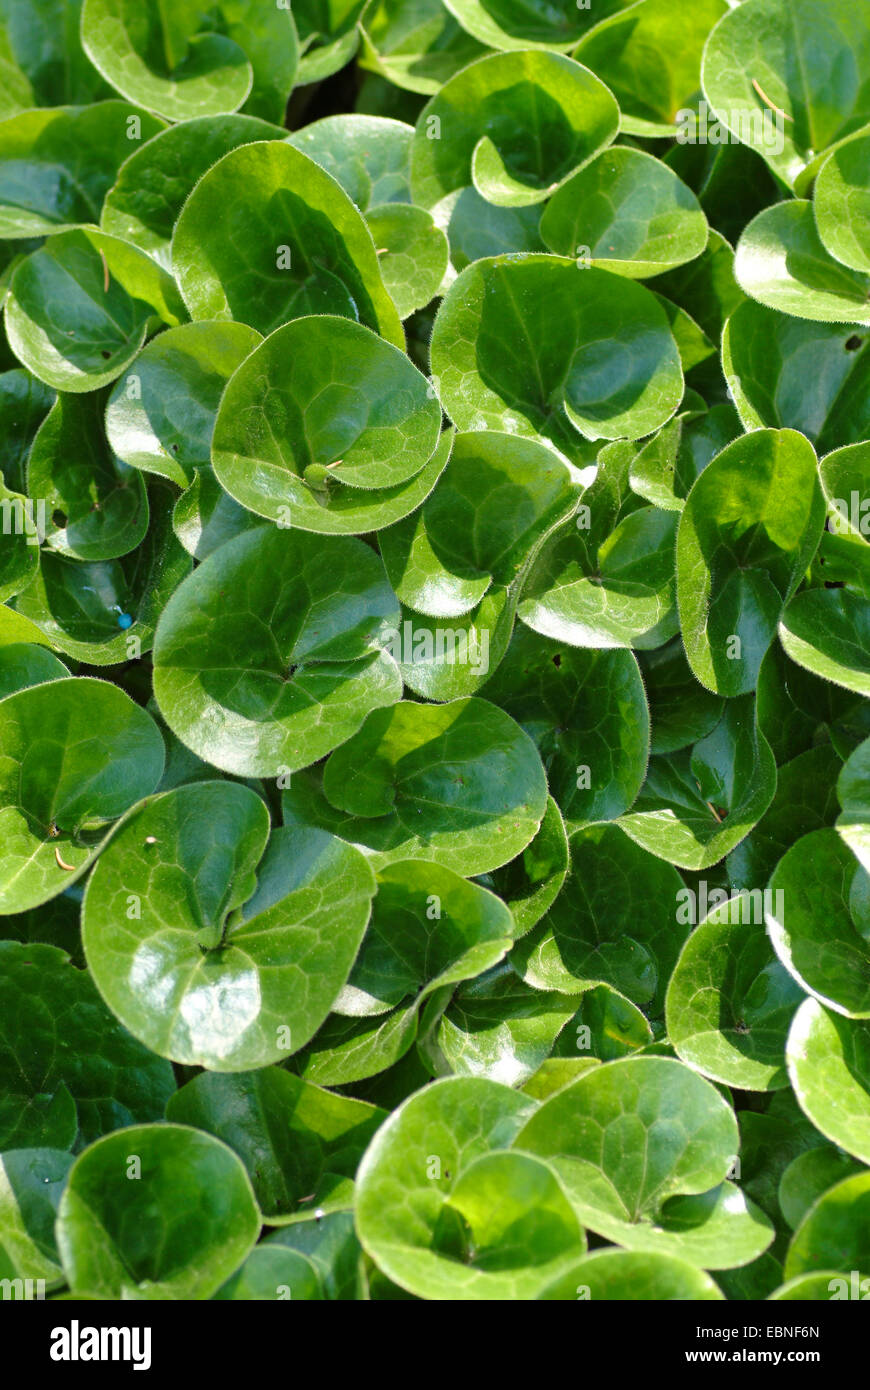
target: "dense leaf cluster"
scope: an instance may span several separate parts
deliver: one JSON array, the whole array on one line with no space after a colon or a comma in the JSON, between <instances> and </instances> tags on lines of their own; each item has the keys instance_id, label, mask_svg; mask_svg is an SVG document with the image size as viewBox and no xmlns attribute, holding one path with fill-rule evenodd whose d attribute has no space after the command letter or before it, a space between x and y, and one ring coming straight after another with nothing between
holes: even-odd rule
<instances>
[{"instance_id":1,"label":"dense leaf cluster","mask_svg":"<svg viewBox=\"0 0 870 1390\"><path fill-rule=\"evenodd\" d=\"M0 1279L105 1299L826 1299L870 1276L870 19L864 0L321 0L19 0L0 1Z\"/></svg>"}]
</instances>

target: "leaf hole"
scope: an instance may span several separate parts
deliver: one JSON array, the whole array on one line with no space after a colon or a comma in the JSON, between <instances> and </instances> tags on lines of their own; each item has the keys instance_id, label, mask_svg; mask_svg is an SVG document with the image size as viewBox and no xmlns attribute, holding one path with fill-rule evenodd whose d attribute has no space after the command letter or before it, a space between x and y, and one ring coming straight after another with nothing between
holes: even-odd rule
<instances>
[{"instance_id":1,"label":"leaf hole","mask_svg":"<svg viewBox=\"0 0 870 1390\"><path fill-rule=\"evenodd\" d=\"M858 350L862 344L862 340L860 336L855 334L848 338L845 344L845 349L850 352Z\"/></svg>"},{"instance_id":2,"label":"leaf hole","mask_svg":"<svg viewBox=\"0 0 870 1390\"><path fill-rule=\"evenodd\" d=\"M107 349L103 349L100 354L103 359L108 360L111 356L111 352Z\"/></svg>"},{"instance_id":3,"label":"leaf hole","mask_svg":"<svg viewBox=\"0 0 870 1390\"><path fill-rule=\"evenodd\" d=\"M68 520L67 516L61 509L57 509L52 512L52 524L57 528L62 529L66 527Z\"/></svg>"},{"instance_id":4,"label":"leaf hole","mask_svg":"<svg viewBox=\"0 0 870 1390\"><path fill-rule=\"evenodd\" d=\"M557 653L552 659L553 665L558 668L561 666L561 660L562 662L561 654Z\"/></svg>"}]
</instances>

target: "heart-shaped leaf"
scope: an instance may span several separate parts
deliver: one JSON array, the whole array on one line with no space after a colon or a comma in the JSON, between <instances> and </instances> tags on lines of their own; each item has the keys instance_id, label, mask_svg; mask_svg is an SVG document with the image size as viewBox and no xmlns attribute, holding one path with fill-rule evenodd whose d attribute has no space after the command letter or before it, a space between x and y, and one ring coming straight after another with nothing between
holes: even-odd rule
<instances>
[{"instance_id":1,"label":"heart-shaped leaf","mask_svg":"<svg viewBox=\"0 0 870 1390\"><path fill-rule=\"evenodd\" d=\"M357 1225L363 1246L393 1281L419 1296L469 1299L532 1297L552 1279L560 1263L584 1253L586 1240L550 1166L525 1154L503 1152L535 1103L504 1086L479 1078L455 1078L436 1083L401 1106L382 1127L363 1160L358 1175ZM384 1192L401 1190L414 1204L416 1222L410 1228L394 1203L385 1201Z\"/></svg>"},{"instance_id":2,"label":"heart-shaped leaf","mask_svg":"<svg viewBox=\"0 0 870 1390\"><path fill-rule=\"evenodd\" d=\"M512 1140L517 1149L544 1158L559 1177L579 1218L594 1231L631 1249L672 1254L706 1268L731 1268L756 1258L771 1243L772 1227L761 1211L725 1179L734 1162L739 1137L733 1111L715 1088L679 1061L657 1057L629 1057L598 1066L541 1105Z\"/></svg>"},{"instance_id":3,"label":"heart-shaped leaf","mask_svg":"<svg viewBox=\"0 0 870 1390\"><path fill-rule=\"evenodd\" d=\"M324 768L323 789L331 810L325 812L343 838L369 846L375 868L406 858L433 860L466 875L483 873L505 864L527 846L541 822L547 805L546 778L533 742L510 717L487 701L470 697L443 705L421 705L406 701L369 715L359 733L331 755Z\"/></svg>"},{"instance_id":4,"label":"heart-shaped leaf","mask_svg":"<svg viewBox=\"0 0 870 1390\"><path fill-rule=\"evenodd\" d=\"M470 612L494 585L508 585L516 578L531 551L553 525L573 509L576 491L569 466L541 443L496 431L474 431L456 435L449 463L420 512L381 533L379 544L389 577L400 600L419 613L449 619Z\"/></svg>"},{"instance_id":5,"label":"heart-shaped leaf","mask_svg":"<svg viewBox=\"0 0 870 1390\"><path fill-rule=\"evenodd\" d=\"M401 683L395 662L377 646L383 634L397 620L397 605L379 558L360 541L340 536L325 542L305 532L262 527L234 538L210 556L177 590L164 609L155 641L154 691L167 724L192 751L224 770L251 776L285 775L318 759L353 735L370 711L400 699Z\"/></svg>"},{"instance_id":6,"label":"heart-shaped leaf","mask_svg":"<svg viewBox=\"0 0 870 1390\"><path fill-rule=\"evenodd\" d=\"M312 1207L321 1212L346 1199L359 1160L386 1115L383 1111L362 1101L324 1091L275 1066L233 1075L202 1073L173 1095L167 1109L167 1119L211 1133L235 1150L247 1168L261 1212L271 1225L281 1224Z\"/></svg>"},{"instance_id":7,"label":"heart-shaped leaf","mask_svg":"<svg viewBox=\"0 0 870 1390\"><path fill-rule=\"evenodd\" d=\"M88 227L59 232L17 266L10 285L5 318L7 336L18 359L43 381L59 390L77 392L92 391L116 379L135 357L155 320L174 326L185 318L185 310L172 279L142 252L121 240Z\"/></svg>"},{"instance_id":8,"label":"heart-shaped leaf","mask_svg":"<svg viewBox=\"0 0 870 1390\"><path fill-rule=\"evenodd\" d=\"M823 828L804 836L790 847L772 875L769 886L772 900L766 910L768 934L781 961L803 988L822 1003L849 1018L870 1018L870 918L868 914L868 875L833 828Z\"/></svg>"},{"instance_id":9,"label":"heart-shaped leaf","mask_svg":"<svg viewBox=\"0 0 870 1390\"><path fill-rule=\"evenodd\" d=\"M870 118L870 83L862 78L870 58L870 37L859 10L846 0L748 0L728 11L712 33L704 53L702 75L704 92L718 119L744 143L757 151L783 181L792 185L814 156Z\"/></svg>"},{"instance_id":10,"label":"heart-shaped leaf","mask_svg":"<svg viewBox=\"0 0 870 1390\"><path fill-rule=\"evenodd\" d=\"M551 251L564 256L586 256L591 264L638 280L659 274L702 254L707 241L707 221L693 192L664 164L650 155L626 146L605 150L559 188L547 204L540 225L541 234Z\"/></svg>"},{"instance_id":11,"label":"heart-shaped leaf","mask_svg":"<svg viewBox=\"0 0 870 1390\"><path fill-rule=\"evenodd\" d=\"M531 255L514 259L499 257L478 261L462 272L444 298L432 330L431 360L442 403L459 429L502 429L534 438L541 435L571 457L580 444L575 430L588 439L638 438L663 425L676 409L684 389L676 345L661 306L645 287L597 268L583 269L561 257Z\"/></svg>"},{"instance_id":12,"label":"heart-shaped leaf","mask_svg":"<svg viewBox=\"0 0 870 1390\"><path fill-rule=\"evenodd\" d=\"M441 424L440 406L423 374L396 348L361 325L339 317L323 315L299 318L272 333L238 368L223 394L215 425L211 459L219 482L241 505L271 519L309 531L325 532L342 526L342 495L349 491L352 514L356 493L399 489L419 474L438 446ZM334 509L339 521L330 520Z\"/></svg>"},{"instance_id":13,"label":"heart-shaped leaf","mask_svg":"<svg viewBox=\"0 0 870 1390\"><path fill-rule=\"evenodd\" d=\"M231 150L202 177L185 204L174 231L171 263L192 319L235 319L266 335L292 319L315 313L338 314L366 325L400 347L405 347L399 317L382 282L375 246L359 211L337 182L316 163L283 141L264 141Z\"/></svg>"},{"instance_id":14,"label":"heart-shaped leaf","mask_svg":"<svg viewBox=\"0 0 870 1390\"><path fill-rule=\"evenodd\" d=\"M260 1218L246 1170L231 1149L210 1135L180 1125L139 1125L94 1143L77 1159L60 1202L56 1236L66 1276L77 1297L120 1300L208 1299L251 1251L260 1231Z\"/></svg>"},{"instance_id":15,"label":"heart-shaped leaf","mask_svg":"<svg viewBox=\"0 0 870 1390\"><path fill-rule=\"evenodd\" d=\"M655 649L674 636L678 628L674 559L678 514L647 506L625 517L598 548L597 563L590 558L586 543L575 527L566 528L546 546L531 571L518 612L521 620L540 635L574 646L586 648L633 647L640 650ZM588 520L582 509L576 523Z\"/></svg>"},{"instance_id":16,"label":"heart-shaped leaf","mask_svg":"<svg viewBox=\"0 0 870 1390\"><path fill-rule=\"evenodd\" d=\"M667 1034L681 1059L712 1080L748 1091L776 1090L789 1085L785 1069L785 1043L791 1018L804 995L796 983L776 958L764 932L760 889L735 895L723 906L714 908L686 940L668 986L666 1009Z\"/></svg>"},{"instance_id":17,"label":"heart-shaped leaf","mask_svg":"<svg viewBox=\"0 0 870 1390\"><path fill-rule=\"evenodd\" d=\"M3 1101L0 1110L0 1142L5 1150L42 1146L66 1149L86 1144L105 1133L137 1121L158 1120L175 1085L172 1068L129 1035L101 1000L87 971L76 969L66 952L48 944L1 941L0 946L2 969L3 1026L0 1041L0 1073L3 1079ZM19 1050L19 1029L25 1019L28 1039L26 1054Z\"/></svg>"},{"instance_id":18,"label":"heart-shaped leaf","mask_svg":"<svg viewBox=\"0 0 870 1390\"><path fill-rule=\"evenodd\" d=\"M613 96L593 72L564 55L532 50L492 54L468 66L451 78L425 106L418 119L411 157L411 185L414 201L427 209L454 191L472 184L485 200L501 206L523 206L543 201L553 189L616 137L620 113Z\"/></svg>"},{"instance_id":19,"label":"heart-shaped leaf","mask_svg":"<svg viewBox=\"0 0 870 1390\"><path fill-rule=\"evenodd\" d=\"M783 605L792 597L817 547L824 527L824 503L818 481L814 451L803 436L796 431L756 431L733 442L709 463L691 490L681 516L677 541L677 596L685 651L696 677L708 688L729 698L754 690L761 661L774 636Z\"/></svg>"},{"instance_id":20,"label":"heart-shaped leaf","mask_svg":"<svg viewBox=\"0 0 870 1390\"><path fill-rule=\"evenodd\" d=\"M163 770L164 746L154 721L119 688L88 677L70 677L19 691L0 702L0 826L2 830L0 912L19 912L62 893L91 862L108 825L156 787Z\"/></svg>"},{"instance_id":21,"label":"heart-shaped leaf","mask_svg":"<svg viewBox=\"0 0 870 1390\"><path fill-rule=\"evenodd\" d=\"M251 93L254 73L243 49L225 33L200 29L202 17L197 5L186 0L168 10L157 0L85 0L82 10L82 42L87 55L100 74L125 97L174 121L237 110ZM290 40L289 16L278 11L277 22ZM221 3L213 8L223 11Z\"/></svg>"},{"instance_id":22,"label":"heart-shaped leaf","mask_svg":"<svg viewBox=\"0 0 870 1390\"><path fill-rule=\"evenodd\" d=\"M234 783L204 782L172 790L143 805L118 832L89 879L83 909L83 939L87 961L97 987L131 1032L162 1057L219 1071L243 1071L279 1060L301 1047L320 1025L348 975L363 936L375 887L371 872L359 852L318 830L276 830L270 839L266 805L249 789Z\"/></svg>"}]
</instances>

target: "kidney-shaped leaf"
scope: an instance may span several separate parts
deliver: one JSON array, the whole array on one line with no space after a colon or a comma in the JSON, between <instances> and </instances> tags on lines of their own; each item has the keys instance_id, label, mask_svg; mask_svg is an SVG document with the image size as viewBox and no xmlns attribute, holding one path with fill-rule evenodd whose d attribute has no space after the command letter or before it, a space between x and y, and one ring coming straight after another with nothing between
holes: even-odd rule
<instances>
[{"instance_id":1,"label":"kidney-shaped leaf","mask_svg":"<svg viewBox=\"0 0 870 1390\"><path fill-rule=\"evenodd\" d=\"M250 1182L239 1158L224 1144L206 1133L179 1125L140 1125L100 1140L78 1157L61 1200L56 1229L63 1267L72 1290L77 1297L119 1300L208 1299L248 1255L260 1231L260 1219Z\"/></svg>"},{"instance_id":2,"label":"kidney-shaped leaf","mask_svg":"<svg viewBox=\"0 0 870 1390\"><path fill-rule=\"evenodd\" d=\"M83 911L83 937L86 959L98 989L132 1033L161 1056L219 1071L242 1071L280 1060L301 1047L320 1025L349 973L364 932L375 887L371 871L359 852L319 830L278 829L268 841L269 821L265 804L250 789L234 783L204 782L175 789L143 805L118 832L88 882Z\"/></svg>"},{"instance_id":3,"label":"kidney-shaped leaf","mask_svg":"<svg viewBox=\"0 0 870 1390\"><path fill-rule=\"evenodd\" d=\"M219 548L177 590L162 613L155 640L154 690L160 709L170 727L190 749L214 765L238 774L273 776L307 766L350 737L372 709L400 699L401 682L395 662L376 645L387 627L395 624L399 610L378 556L360 541L343 537L326 540L301 531L262 527L239 536Z\"/></svg>"}]
</instances>

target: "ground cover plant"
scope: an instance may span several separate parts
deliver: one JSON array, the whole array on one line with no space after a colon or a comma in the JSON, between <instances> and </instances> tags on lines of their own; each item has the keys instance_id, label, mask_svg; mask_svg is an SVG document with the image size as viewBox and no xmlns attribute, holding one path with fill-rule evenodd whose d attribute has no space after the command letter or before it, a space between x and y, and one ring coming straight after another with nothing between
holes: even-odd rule
<instances>
[{"instance_id":1,"label":"ground cover plant","mask_svg":"<svg viewBox=\"0 0 870 1390\"><path fill-rule=\"evenodd\" d=\"M870 1297L870 14L854 0L298 0L0 0L0 1284L4 1297L233 1300L817 1300Z\"/></svg>"}]
</instances>

